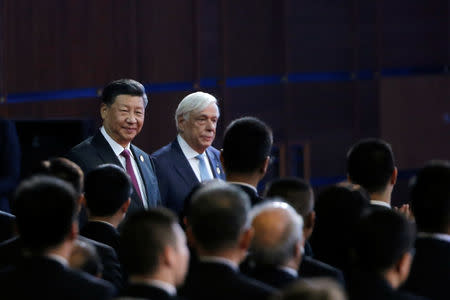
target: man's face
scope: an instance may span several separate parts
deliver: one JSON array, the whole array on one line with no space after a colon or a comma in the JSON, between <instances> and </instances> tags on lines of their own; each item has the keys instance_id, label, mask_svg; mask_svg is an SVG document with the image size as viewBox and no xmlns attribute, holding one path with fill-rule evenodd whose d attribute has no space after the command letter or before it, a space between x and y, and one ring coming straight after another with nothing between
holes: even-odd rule
<instances>
[{"instance_id":1,"label":"man's face","mask_svg":"<svg viewBox=\"0 0 450 300\"><path fill-rule=\"evenodd\" d=\"M185 120L182 116L179 117L178 124L180 130L180 134L187 143L198 153L202 153L211 145L214 140L216 132L216 128L219 115L217 105L212 103L200 112L192 112L189 117L189 120Z\"/></svg>"},{"instance_id":2,"label":"man's face","mask_svg":"<svg viewBox=\"0 0 450 300\"><path fill-rule=\"evenodd\" d=\"M122 95L118 95L115 99L114 103L109 106L102 104L101 109L101 116L103 120L103 125L107 133L119 144L125 148L135 137L141 130L144 122L145 111L143 98L140 96Z\"/></svg>"},{"instance_id":3,"label":"man's face","mask_svg":"<svg viewBox=\"0 0 450 300\"><path fill-rule=\"evenodd\" d=\"M175 277L175 286L179 286L183 283L187 273L190 254L187 245L186 237L184 232L178 224L174 224L174 230L176 238L176 261L177 259L175 271L176 272Z\"/></svg>"}]
</instances>

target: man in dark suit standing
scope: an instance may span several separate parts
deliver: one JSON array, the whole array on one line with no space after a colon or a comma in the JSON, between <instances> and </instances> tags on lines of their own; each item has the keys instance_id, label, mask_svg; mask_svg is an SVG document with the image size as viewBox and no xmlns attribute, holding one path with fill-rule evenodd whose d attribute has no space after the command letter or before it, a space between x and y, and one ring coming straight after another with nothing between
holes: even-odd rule
<instances>
[{"instance_id":1,"label":"man in dark suit standing","mask_svg":"<svg viewBox=\"0 0 450 300\"><path fill-rule=\"evenodd\" d=\"M77 195L73 187L68 183L57 178L44 176L35 176L21 184L18 188L15 198L15 208L18 231L24 245L29 252L25 258L11 270L0 274L0 289L5 299L107 299L113 297L114 289L110 283L87 274L74 271L68 267L68 259L77 237L78 230L77 217Z\"/></svg>"},{"instance_id":2,"label":"man in dark suit standing","mask_svg":"<svg viewBox=\"0 0 450 300\"><path fill-rule=\"evenodd\" d=\"M266 299L275 291L271 287L248 277L240 273L238 265L244 258L250 245L253 234L248 214L250 210L250 202L248 196L236 187L223 182L213 182L199 189L193 196L187 220L187 232L198 256L198 262L192 265L180 294L190 299L232 299L236 300L245 299Z\"/></svg>"},{"instance_id":3,"label":"man in dark suit standing","mask_svg":"<svg viewBox=\"0 0 450 300\"><path fill-rule=\"evenodd\" d=\"M436 161L428 163L418 174L411 192L411 203L417 226L419 230L415 245L416 251L409 278L403 287L405 289L414 293L434 299L449 299L448 287L450 283L450 162L446 161Z\"/></svg>"},{"instance_id":4,"label":"man in dark suit standing","mask_svg":"<svg viewBox=\"0 0 450 300\"><path fill-rule=\"evenodd\" d=\"M221 153L221 158L227 177L227 181L243 190L250 198L252 206L263 201L257 191L257 186L259 182L265 175L269 166L270 156L273 140L272 131L265 123L258 119L253 117L244 117L235 120L228 126L225 132L223 145L223 149Z\"/></svg>"},{"instance_id":5,"label":"man in dark suit standing","mask_svg":"<svg viewBox=\"0 0 450 300\"><path fill-rule=\"evenodd\" d=\"M119 254L119 233L117 229L124 218L130 203L130 198L132 191L132 186L129 177L122 168L112 164L105 164L98 167L87 174L85 181L85 197L87 209L89 213L89 219L86 225L81 228L80 234L86 237L107 245L111 247Z\"/></svg>"},{"instance_id":6,"label":"man in dark suit standing","mask_svg":"<svg viewBox=\"0 0 450 300\"><path fill-rule=\"evenodd\" d=\"M107 163L112 163L124 168L130 176L133 186L133 191L129 209L130 213L156 206L161 203L157 180L152 162L148 154L130 143L141 130L144 122L145 111L148 101L143 85L133 79L121 79L109 83L102 92L100 113L103 120L103 125L97 133L73 148L66 156L80 166L85 174L92 170L99 165Z\"/></svg>"},{"instance_id":7,"label":"man in dark suit standing","mask_svg":"<svg viewBox=\"0 0 450 300\"><path fill-rule=\"evenodd\" d=\"M158 150L151 155L155 158L156 173L158 178L159 188L163 205L180 215L184 207L184 201L193 188L201 182L215 178L226 179L220 161L220 154L218 150L211 146L214 140L216 133L216 128L219 117L219 111L216 98L209 94L202 92L195 92L187 96L180 102L175 114L175 119L178 135L174 141Z\"/></svg>"},{"instance_id":8,"label":"man in dark suit standing","mask_svg":"<svg viewBox=\"0 0 450 300\"><path fill-rule=\"evenodd\" d=\"M176 288L183 283L187 272L189 257L189 253L184 232L178 223L178 218L174 213L167 209L161 207L130 216L125 222L121 234L121 255L123 263L129 275L129 283L127 287L121 294L127 299L133 298L157 300L161 300L178 299Z\"/></svg>"}]
</instances>

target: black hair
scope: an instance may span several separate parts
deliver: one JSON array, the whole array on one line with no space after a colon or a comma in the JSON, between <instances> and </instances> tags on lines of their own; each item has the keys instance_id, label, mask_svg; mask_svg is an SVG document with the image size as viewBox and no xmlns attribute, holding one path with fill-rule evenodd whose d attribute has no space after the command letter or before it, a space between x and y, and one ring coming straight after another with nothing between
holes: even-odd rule
<instances>
[{"instance_id":1,"label":"black hair","mask_svg":"<svg viewBox=\"0 0 450 300\"><path fill-rule=\"evenodd\" d=\"M119 95L142 96L144 103L144 107L146 107L148 103L146 92L144 86L139 82L132 79L120 79L111 82L105 86L102 92L101 98L101 102L109 106L113 104L117 96Z\"/></svg>"}]
</instances>

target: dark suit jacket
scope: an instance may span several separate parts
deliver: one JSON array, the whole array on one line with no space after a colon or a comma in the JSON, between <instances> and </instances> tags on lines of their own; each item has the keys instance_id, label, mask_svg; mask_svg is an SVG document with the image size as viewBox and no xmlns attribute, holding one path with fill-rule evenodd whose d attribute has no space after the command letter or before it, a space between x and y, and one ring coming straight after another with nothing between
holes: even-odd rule
<instances>
[{"instance_id":1,"label":"dark suit jacket","mask_svg":"<svg viewBox=\"0 0 450 300\"><path fill-rule=\"evenodd\" d=\"M345 289L345 282L343 273L340 270L320 261L307 256L303 256L299 269L299 275L301 278L322 277L328 277L333 279L339 283Z\"/></svg>"},{"instance_id":2,"label":"dark suit jacket","mask_svg":"<svg viewBox=\"0 0 450 300\"><path fill-rule=\"evenodd\" d=\"M123 168L123 166L106 140L99 129L98 131L94 136L87 139L70 150L66 157L77 164L78 164L85 174L102 164L109 163L115 164ZM158 183L152 161L148 155L148 154L132 144L131 143L130 148L137 164L146 190L147 200L150 208L159 205L161 201L158 187ZM141 199L134 188L131 198L132 200L127 213L131 214L136 211L144 209L144 207Z\"/></svg>"},{"instance_id":3,"label":"dark suit jacket","mask_svg":"<svg viewBox=\"0 0 450 300\"><path fill-rule=\"evenodd\" d=\"M161 300L171 300L182 299L178 297L170 295L165 291L157 287L145 284L136 284L132 283L121 293L121 297L129 297L142 299Z\"/></svg>"},{"instance_id":4,"label":"dark suit jacket","mask_svg":"<svg viewBox=\"0 0 450 300\"><path fill-rule=\"evenodd\" d=\"M411 268L410 275L403 288L415 294L425 296L431 299L448 299L450 294L449 292L450 280L450 242L443 241L433 238L418 238L416 241L416 253Z\"/></svg>"},{"instance_id":5,"label":"dark suit jacket","mask_svg":"<svg viewBox=\"0 0 450 300\"><path fill-rule=\"evenodd\" d=\"M78 236L79 240L91 244L95 247L103 265L103 279L104 279L110 282L119 290L123 287L123 278L119 261L116 254L112 248L106 245L100 243L81 236ZM0 270L9 270L20 264L24 257L23 254L23 247L21 238L17 237L0 243Z\"/></svg>"},{"instance_id":6,"label":"dark suit jacket","mask_svg":"<svg viewBox=\"0 0 450 300\"><path fill-rule=\"evenodd\" d=\"M64 266L60 263L51 259L43 257L34 257L25 259L14 269L0 274L0 287L2 299L45 299L50 300L55 299L81 299L92 300L111 299L115 292L112 284L84 273L78 272Z\"/></svg>"},{"instance_id":7,"label":"dark suit jacket","mask_svg":"<svg viewBox=\"0 0 450 300\"><path fill-rule=\"evenodd\" d=\"M102 243L111 247L115 250L116 254L118 254L119 248L119 242L120 236L118 230L111 225L102 222L90 221L81 229L80 234L83 236L98 242Z\"/></svg>"},{"instance_id":8,"label":"dark suit jacket","mask_svg":"<svg viewBox=\"0 0 450 300\"><path fill-rule=\"evenodd\" d=\"M396 290L391 287L388 282L381 278L380 277L362 272L355 272L348 282L349 286L348 292L349 294L349 300L362 300L360 299L369 300L421 300L428 299L422 297Z\"/></svg>"},{"instance_id":9,"label":"dark suit jacket","mask_svg":"<svg viewBox=\"0 0 450 300\"><path fill-rule=\"evenodd\" d=\"M263 200L263 198L259 196L257 192L251 188L247 186L241 184L235 183L231 184L241 189L243 191L249 196L251 203L252 207L253 206L262 202Z\"/></svg>"},{"instance_id":10,"label":"dark suit jacket","mask_svg":"<svg viewBox=\"0 0 450 300\"><path fill-rule=\"evenodd\" d=\"M184 285L180 292L180 295L189 299L203 299L230 300L266 299L272 294L277 291L265 284L252 279L234 270L230 267L224 264L218 263L214 263L198 262L189 272Z\"/></svg>"},{"instance_id":11,"label":"dark suit jacket","mask_svg":"<svg viewBox=\"0 0 450 300\"><path fill-rule=\"evenodd\" d=\"M273 287L277 289L281 289L298 279L298 276L294 276L294 275L283 270L275 267L259 267L257 266L251 270L247 275L250 277L262 282Z\"/></svg>"},{"instance_id":12,"label":"dark suit jacket","mask_svg":"<svg viewBox=\"0 0 450 300\"><path fill-rule=\"evenodd\" d=\"M15 216L5 212L1 211L0 212L0 242L6 241L14 236L14 230Z\"/></svg>"},{"instance_id":13,"label":"dark suit jacket","mask_svg":"<svg viewBox=\"0 0 450 300\"><path fill-rule=\"evenodd\" d=\"M182 150L176 138L173 142L163 147L152 154L154 161L163 205L169 208L178 214L181 213L184 207L184 201L190 192L199 182L191 166L182 151ZM225 175L220 162L220 152L213 147L208 147L206 152L210 165L212 171L215 178L225 179Z\"/></svg>"}]
</instances>

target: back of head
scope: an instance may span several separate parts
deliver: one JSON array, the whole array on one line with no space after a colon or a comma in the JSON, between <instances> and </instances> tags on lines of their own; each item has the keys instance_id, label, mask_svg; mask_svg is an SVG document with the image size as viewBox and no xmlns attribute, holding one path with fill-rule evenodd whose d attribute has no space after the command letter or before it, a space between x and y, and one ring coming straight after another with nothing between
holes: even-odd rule
<instances>
[{"instance_id":1,"label":"back of head","mask_svg":"<svg viewBox=\"0 0 450 300\"><path fill-rule=\"evenodd\" d=\"M225 132L223 144L223 150L224 166L227 173L252 173L262 166L266 159L270 156L273 139L271 130L265 123L258 119L253 117L243 117L232 122L227 128Z\"/></svg>"},{"instance_id":2,"label":"back of head","mask_svg":"<svg viewBox=\"0 0 450 300\"><path fill-rule=\"evenodd\" d=\"M288 204L274 199L274 201L267 201L253 207L250 213L250 217L252 221L252 226L254 229L254 236L250 248L252 257L257 265L261 265L277 267L284 265L296 256L296 247L302 242L303 236L302 232L303 228L303 218Z\"/></svg>"},{"instance_id":3,"label":"back of head","mask_svg":"<svg viewBox=\"0 0 450 300\"><path fill-rule=\"evenodd\" d=\"M415 226L407 220L403 215L391 210L373 210L360 220L355 238L355 248L358 266L361 269L373 273L382 274L390 269L400 260L402 256L413 248L415 237Z\"/></svg>"},{"instance_id":4,"label":"back of head","mask_svg":"<svg viewBox=\"0 0 450 300\"><path fill-rule=\"evenodd\" d=\"M198 91L190 94L185 97L179 104L176 110L175 115L175 119L177 130L178 128L178 119L181 115L184 120L189 120L191 112L199 112L203 110L211 104L215 104L218 110L217 99L213 95L203 92Z\"/></svg>"},{"instance_id":5,"label":"back of head","mask_svg":"<svg viewBox=\"0 0 450 300\"><path fill-rule=\"evenodd\" d=\"M34 174L39 174L51 176L58 178L67 182L72 185L78 195L81 195L83 191L83 184L84 176L83 172L79 166L73 162L65 158L58 157L46 161L42 161L39 167L34 170Z\"/></svg>"},{"instance_id":6,"label":"back of head","mask_svg":"<svg viewBox=\"0 0 450 300\"><path fill-rule=\"evenodd\" d=\"M147 107L148 101L144 86L140 83L132 79L120 79L111 82L107 84L104 88L102 92L101 98L101 102L109 106L114 103L115 100L118 95L139 96L143 98L144 103L144 107Z\"/></svg>"},{"instance_id":7,"label":"back of head","mask_svg":"<svg viewBox=\"0 0 450 300\"><path fill-rule=\"evenodd\" d=\"M284 290L279 294L273 297L272 300L295 300L299 299L316 300L346 300L347 298L345 292L339 284L332 280L327 278L315 278L302 280L297 281Z\"/></svg>"},{"instance_id":8,"label":"back of head","mask_svg":"<svg viewBox=\"0 0 450 300\"><path fill-rule=\"evenodd\" d=\"M433 161L428 163L425 167L420 170L415 179L411 191L411 204L418 229L421 231L433 233L450 233L450 162L446 161Z\"/></svg>"},{"instance_id":9,"label":"back of head","mask_svg":"<svg viewBox=\"0 0 450 300\"><path fill-rule=\"evenodd\" d=\"M292 178L282 178L271 181L268 185L266 192L266 197L281 197L285 201L291 205L304 219L313 211L314 205L313 192L311 187L305 180L298 178L290 177Z\"/></svg>"},{"instance_id":10,"label":"back of head","mask_svg":"<svg viewBox=\"0 0 450 300\"><path fill-rule=\"evenodd\" d=\"M92 216L98 216L105 217L114 215L131 196L132 189L129 177L122 168L112 164L106 164L99 166L86 175L85 184L85 190L86 204L89 211Z\"/></svg>"},{"instance_id":11,"label":"back of head","mask_svg":"<svg viewBox=\"0 0 450 300\"><path fill-rule=\"evenodd\" d=\"M347 170L349 178L354 184L358 184L365 188L370 193L382 192L386 187L395 169L394 156L390 145L383 140L371 138L372 139L365 139L358 142L349 149L347 156Z\"/></svg>"},{"instance_id":12,"label":"back of head","mask_svg":"<svg viewBox=\"0 0 450 300\"><path fill-rule=\"evenodd\" d=\"M207 251L218 251L235 247L242 232L249 227L249 221L248 214L250 210L250 201L248 196L238 188L223 182L213 182L201 188L193 195L189 211L188 221L197 244Z\"/></svg>"},{"instance_id":13,"label":"back of head","mask_svg":"<svg viewBox=\"0 0 450 300\"><path fill-rule=\"evenodd\" d=\"M164 251L166 246L178 247L174 228L178 223L177 217L169 210L161 207L139 212L131 215L127 218L123 226L120 238L120 250L121 261L129 275L152 275L159 270L161 261L160 258Z\"/></svg>"},{"instance_id":14,"label":"back of head","mask_svg":"<svg viewBox=\"0 0 450 300\"><path fill-rule=\"evenodd\" d=\"M14 200L15 204L15 211L17 227L22 240L25 246L33 252L37 254L41 253L53 247L59 246L70 232L73 223L76 217L76 203L77 195L71 185L57 178L39 175L22 182L17 189Z\"/></svg>"}]
</instances>

